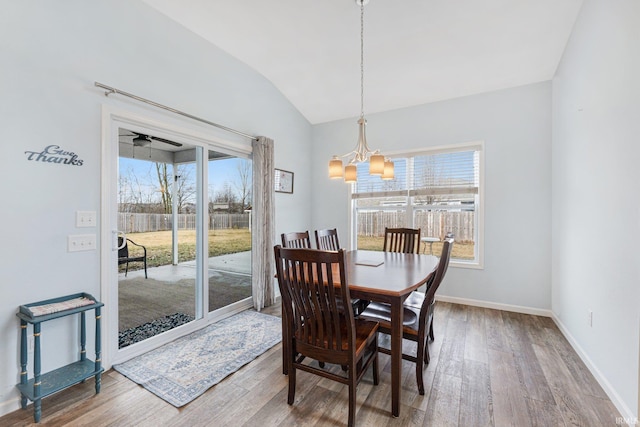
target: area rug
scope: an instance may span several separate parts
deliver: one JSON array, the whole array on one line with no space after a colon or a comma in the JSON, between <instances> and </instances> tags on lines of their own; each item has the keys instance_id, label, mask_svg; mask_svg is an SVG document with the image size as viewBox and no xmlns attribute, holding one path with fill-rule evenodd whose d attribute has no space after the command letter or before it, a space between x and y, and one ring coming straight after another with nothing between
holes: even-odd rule
<instances>
[{"instance_id":1,"label":"area rug","mask_svg":"<svg viewBox=\"0 0 640 427\"><path fill-rule=\"evenodd\" d=\"M121 364L113 365L114 369L176 407L180 407L192 401L213 386L281 341L281 318L252 311L244 311L165 345L157 349L139 356Z\"/></svg>"}]
</instances>

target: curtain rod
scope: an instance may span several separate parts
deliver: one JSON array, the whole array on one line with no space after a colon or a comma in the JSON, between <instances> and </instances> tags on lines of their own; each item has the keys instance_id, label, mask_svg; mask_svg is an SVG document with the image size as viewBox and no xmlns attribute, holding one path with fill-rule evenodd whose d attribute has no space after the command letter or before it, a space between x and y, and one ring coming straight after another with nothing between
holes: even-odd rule
<instances>
[{"instance_id":1,"label":"curtain rod","mask_svg":"<svg viewBox=\"0 0 640 427\"><path fill-rule=\"evenodd\" d=\"M98 82L94 82L95 86L106 89L105 96L109 96L111 94L120 94L162 109L202 122L221 129L253 140L257 140L257 136L250 135L245 133L195 116L146 99L120 90L103 84Z\"/></svg>"}]
</instances>

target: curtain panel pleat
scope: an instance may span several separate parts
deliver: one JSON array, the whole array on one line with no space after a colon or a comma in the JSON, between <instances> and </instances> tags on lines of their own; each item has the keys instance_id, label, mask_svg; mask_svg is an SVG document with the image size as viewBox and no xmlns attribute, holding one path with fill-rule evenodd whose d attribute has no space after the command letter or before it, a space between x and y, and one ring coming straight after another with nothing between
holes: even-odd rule
<instances>
[{"instance_id":1,"label":"curtain panel pleat","mask_svg":"<svg viewBox=\"0 0 640 427\"><path fill-rule=\"evenodd\" d=\"M258 311L273 304L275 299L274 284L274 267L273 248L275 240L274 210L274 167L273 163L274 149L274 140L264 137L258 137L253 143L253 160L254 170L252 183L253 187L252 226L252 292L254 308Z\"/></svg>"}]
</instances>

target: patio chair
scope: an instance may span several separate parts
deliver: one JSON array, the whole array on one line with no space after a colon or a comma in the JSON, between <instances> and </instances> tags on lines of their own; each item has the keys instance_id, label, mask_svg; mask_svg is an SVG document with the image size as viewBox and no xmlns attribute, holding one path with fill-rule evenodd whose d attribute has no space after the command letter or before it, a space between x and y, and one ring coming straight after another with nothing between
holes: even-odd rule
<instances>
[{"instance_id":1,"label":"patio chair","mask_svg":"<svg viewBox=\"0 0 640 427\"><path fill-rule=\"evenodd\" d=\"M118 251L118 265L125 264L125 277L127 276L129 263L132 262L144 262L145 279L148 278L147 273L147 251L145 247L134 242L127 237L123 247L123 238L118 236L118 247L120 248ZM137 256L130 256L129 252L128 243L130 243L135 246L142 248L143 252L143 255Z\"/></svg>"}]
</instances>

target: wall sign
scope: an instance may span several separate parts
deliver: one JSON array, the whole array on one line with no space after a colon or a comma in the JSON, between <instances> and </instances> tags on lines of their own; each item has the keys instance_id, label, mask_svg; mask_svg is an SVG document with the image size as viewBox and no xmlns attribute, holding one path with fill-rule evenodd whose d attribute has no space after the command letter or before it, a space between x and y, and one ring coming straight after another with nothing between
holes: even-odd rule
<instances>
[{"instance_id":1,"label":"wall sign","mask_svg":"<svg viewBox=\"0 0 640 427\"><path fill-rule=\"evenodd\" d=\"M76 166L83 166L83 160L78 158L78 155L73 152L63 150L59 145L49 145L39 152L35 151L25 151L28 161L36 161L50 163L62 164Z\"/></svg>"},{"instance_id":2,"label":"wall sign","mask_svg":"<svg viewBox=\"0 0 640 427\"><path fill-rule=\"evenodd\" d=\"M289 193L293 193L293 172L277 169L275 169L275 191L278 192Z\"/></svg>"}]
</instances>

